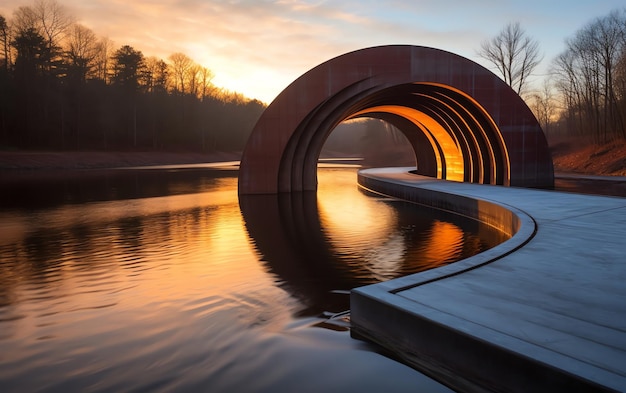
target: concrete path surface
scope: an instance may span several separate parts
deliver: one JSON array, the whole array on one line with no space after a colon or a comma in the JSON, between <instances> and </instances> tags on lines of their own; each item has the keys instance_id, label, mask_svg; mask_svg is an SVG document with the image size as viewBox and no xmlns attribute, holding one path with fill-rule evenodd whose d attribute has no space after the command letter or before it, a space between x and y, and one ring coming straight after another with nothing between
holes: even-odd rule
<instances>
[{"instance_id":1,"label":"concrete path surface","mask_svg":"<svg viewBox=\"0 0 626 393\"><path fill-rule=\"evenodd\" d=\"M454 195L467 197L463 203L485 203L508 208L521 218L520 231L508 241L493 249L466 260L437 269L353 290L351 296L351 320L353 335L377 342L408 363L460 391L626 391L626 198L593 196L558 192L447 182L412 175L403 170L361 170L360 181L370 189L405 198L408 189L445 196Z\"/></svg>"}]
</instances>

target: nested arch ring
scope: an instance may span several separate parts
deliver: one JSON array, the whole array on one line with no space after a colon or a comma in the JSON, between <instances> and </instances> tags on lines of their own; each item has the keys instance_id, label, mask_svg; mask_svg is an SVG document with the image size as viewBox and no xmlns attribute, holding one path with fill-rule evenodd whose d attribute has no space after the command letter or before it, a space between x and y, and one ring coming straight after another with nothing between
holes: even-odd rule
<instances>
[{"instance_id":1,"label":"nested arch ring","mask_svg":"<svg viewBox=\"0 0 626 393\"><path fill-rule=\"evenodd\" d=\"M535 117L521 98L497 76L478 64L455 54L427 47L401 45L368 48L345 54L325 62L305 73L280 93L261 116L251 134L242 157L239 175L239 194L260 194L317 190L317 162L324 143L334 128L343 121L359 117L371 117L381 119L394 125L406 136L416 155L417 173L442 179L487 184L528 187L551 188L554 182L552 161L545 137Z\"/></svg>"}]
</instances>

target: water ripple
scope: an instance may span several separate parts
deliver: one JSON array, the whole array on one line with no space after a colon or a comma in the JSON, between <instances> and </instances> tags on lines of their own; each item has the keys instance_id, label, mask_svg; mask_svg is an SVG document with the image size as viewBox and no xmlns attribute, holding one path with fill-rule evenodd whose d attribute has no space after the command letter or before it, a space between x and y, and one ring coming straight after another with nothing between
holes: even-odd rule
<instances>
[{"instance_id":1,"label":"water ripple","mask_svg":"<svg viewBox=\"0 0 626 393\"><path fill-rule=\"evenodd\" d=\"M369 200L354 190L320 203L320 210L307 211L307 218L315 221L311 231L294 232L279 226L286 237L262 227L263 239L252 238L238 204L236 176L212 176L197 183L201 192L186 194L193 186L158 176L149 184L133 177L130 186L142 185L141 195L160 195L126 200L103 201L0 212L0 230L8 229L12 233L0 236L0 353L11 356L0 356L0 385L15 391L217 391L261 390L286 392L313 382L320 386L319 368L331 379L340 378L347 363L352 367L369 353L360 348L353 357L342 357L342 364L332 363L342 352L327 352L339 344L328 344L328 336L301 335L319 320L303 323L293 322L302 316L310 319L322 311L344 311L348 296L330 292L392 277L417 267L412 259L428 252L416 246L421 229L410 230L417 213L402 221L408 213L382 199ZM440 256L453 255L468 244L466 235L464 243L451 243L437 252ZM360 376L351 380L353 390L367 390L359 381L366 376L379 374L359 367ZM279 224L284 217L268 217L262 208L260 221L274 220ZM300 240L298 244L281 243L281 239ZM346 335L339 343L352 342ZM166 189L178 190L168 197ZM390 372L380 377L387 382ZM315 353L316 363L308 360Z\"/></svg>"}]
</instances>

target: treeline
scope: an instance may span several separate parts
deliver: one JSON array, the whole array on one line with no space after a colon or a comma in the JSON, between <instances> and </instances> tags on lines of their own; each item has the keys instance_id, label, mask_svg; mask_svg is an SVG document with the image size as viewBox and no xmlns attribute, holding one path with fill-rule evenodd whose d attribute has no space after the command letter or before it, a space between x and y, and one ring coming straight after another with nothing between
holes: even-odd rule
<instances>
[{"instance_id":1,"label":"treeline","mask_svg":"<svg viewBox=\"0 0 626 393\"><path fill-rule=\"evenodd\" d=\"M551 77L539 92L535 94L531 105L545 131L549 133L557 132L570 135L584 136L597 142L605 142L613 139L626 138L626 10L617 10L593 20L578 31L566 41L564 51L553 60Z\"/></svg>"},{"instance_id":2,"label":"treeline","mask_svg":"<svg viewBox=\"0 0 626 393\"><path fill-rule=\"evenodd\" d=\"M53 0L36 0L33 5L18 7L9 19L0 14L0 148L82 150L152 149L156 150L191 149L199 151L228 150L241 150L265 105L257 100L250 100L240 94L216 88L212 83L213 73L182 53L173 53L167 60L144 56L141 51L127 45L116 48L109 39L99 37L91 30L75 22L63 6Z\"/></svg>"}]
</instances>

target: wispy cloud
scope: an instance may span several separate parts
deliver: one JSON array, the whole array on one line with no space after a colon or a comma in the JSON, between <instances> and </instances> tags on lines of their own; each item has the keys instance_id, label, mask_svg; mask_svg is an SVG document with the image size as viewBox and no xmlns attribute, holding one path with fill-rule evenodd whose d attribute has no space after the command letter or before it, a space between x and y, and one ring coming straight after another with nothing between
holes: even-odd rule
<instances>
[{"instance_id":1,"label":"wispy cloud","mask_svg":"<svg viewBox=\"0 0 626 393\"><path fill-rule=\"evenodd\" d=\"M546 62L559 51L563 39L572 34L589 19L610 12L612 3L619 8L621 0L605 0L603 11L593 5L567 4L567 8L554 2L538 0L517 1L483 0L469 2L458 0L389 0L384 2L369 0L324 1L280 0L58 0L83 24L100 36L110 37L117 46L128 44L148 55L165 58L175 52L183 52L215 73L217 84L269 102L294 79L321 62L346 52L370 46L388 44L411 44L438 47L477 60L475 53L481 41L495 34L509 21L520 21L531 35L536 34L546 53ZM12 11L20 6L32 4L29 0L4 0L0 6L0 13L10 19Z\"/></svg>"}]
</instances>

